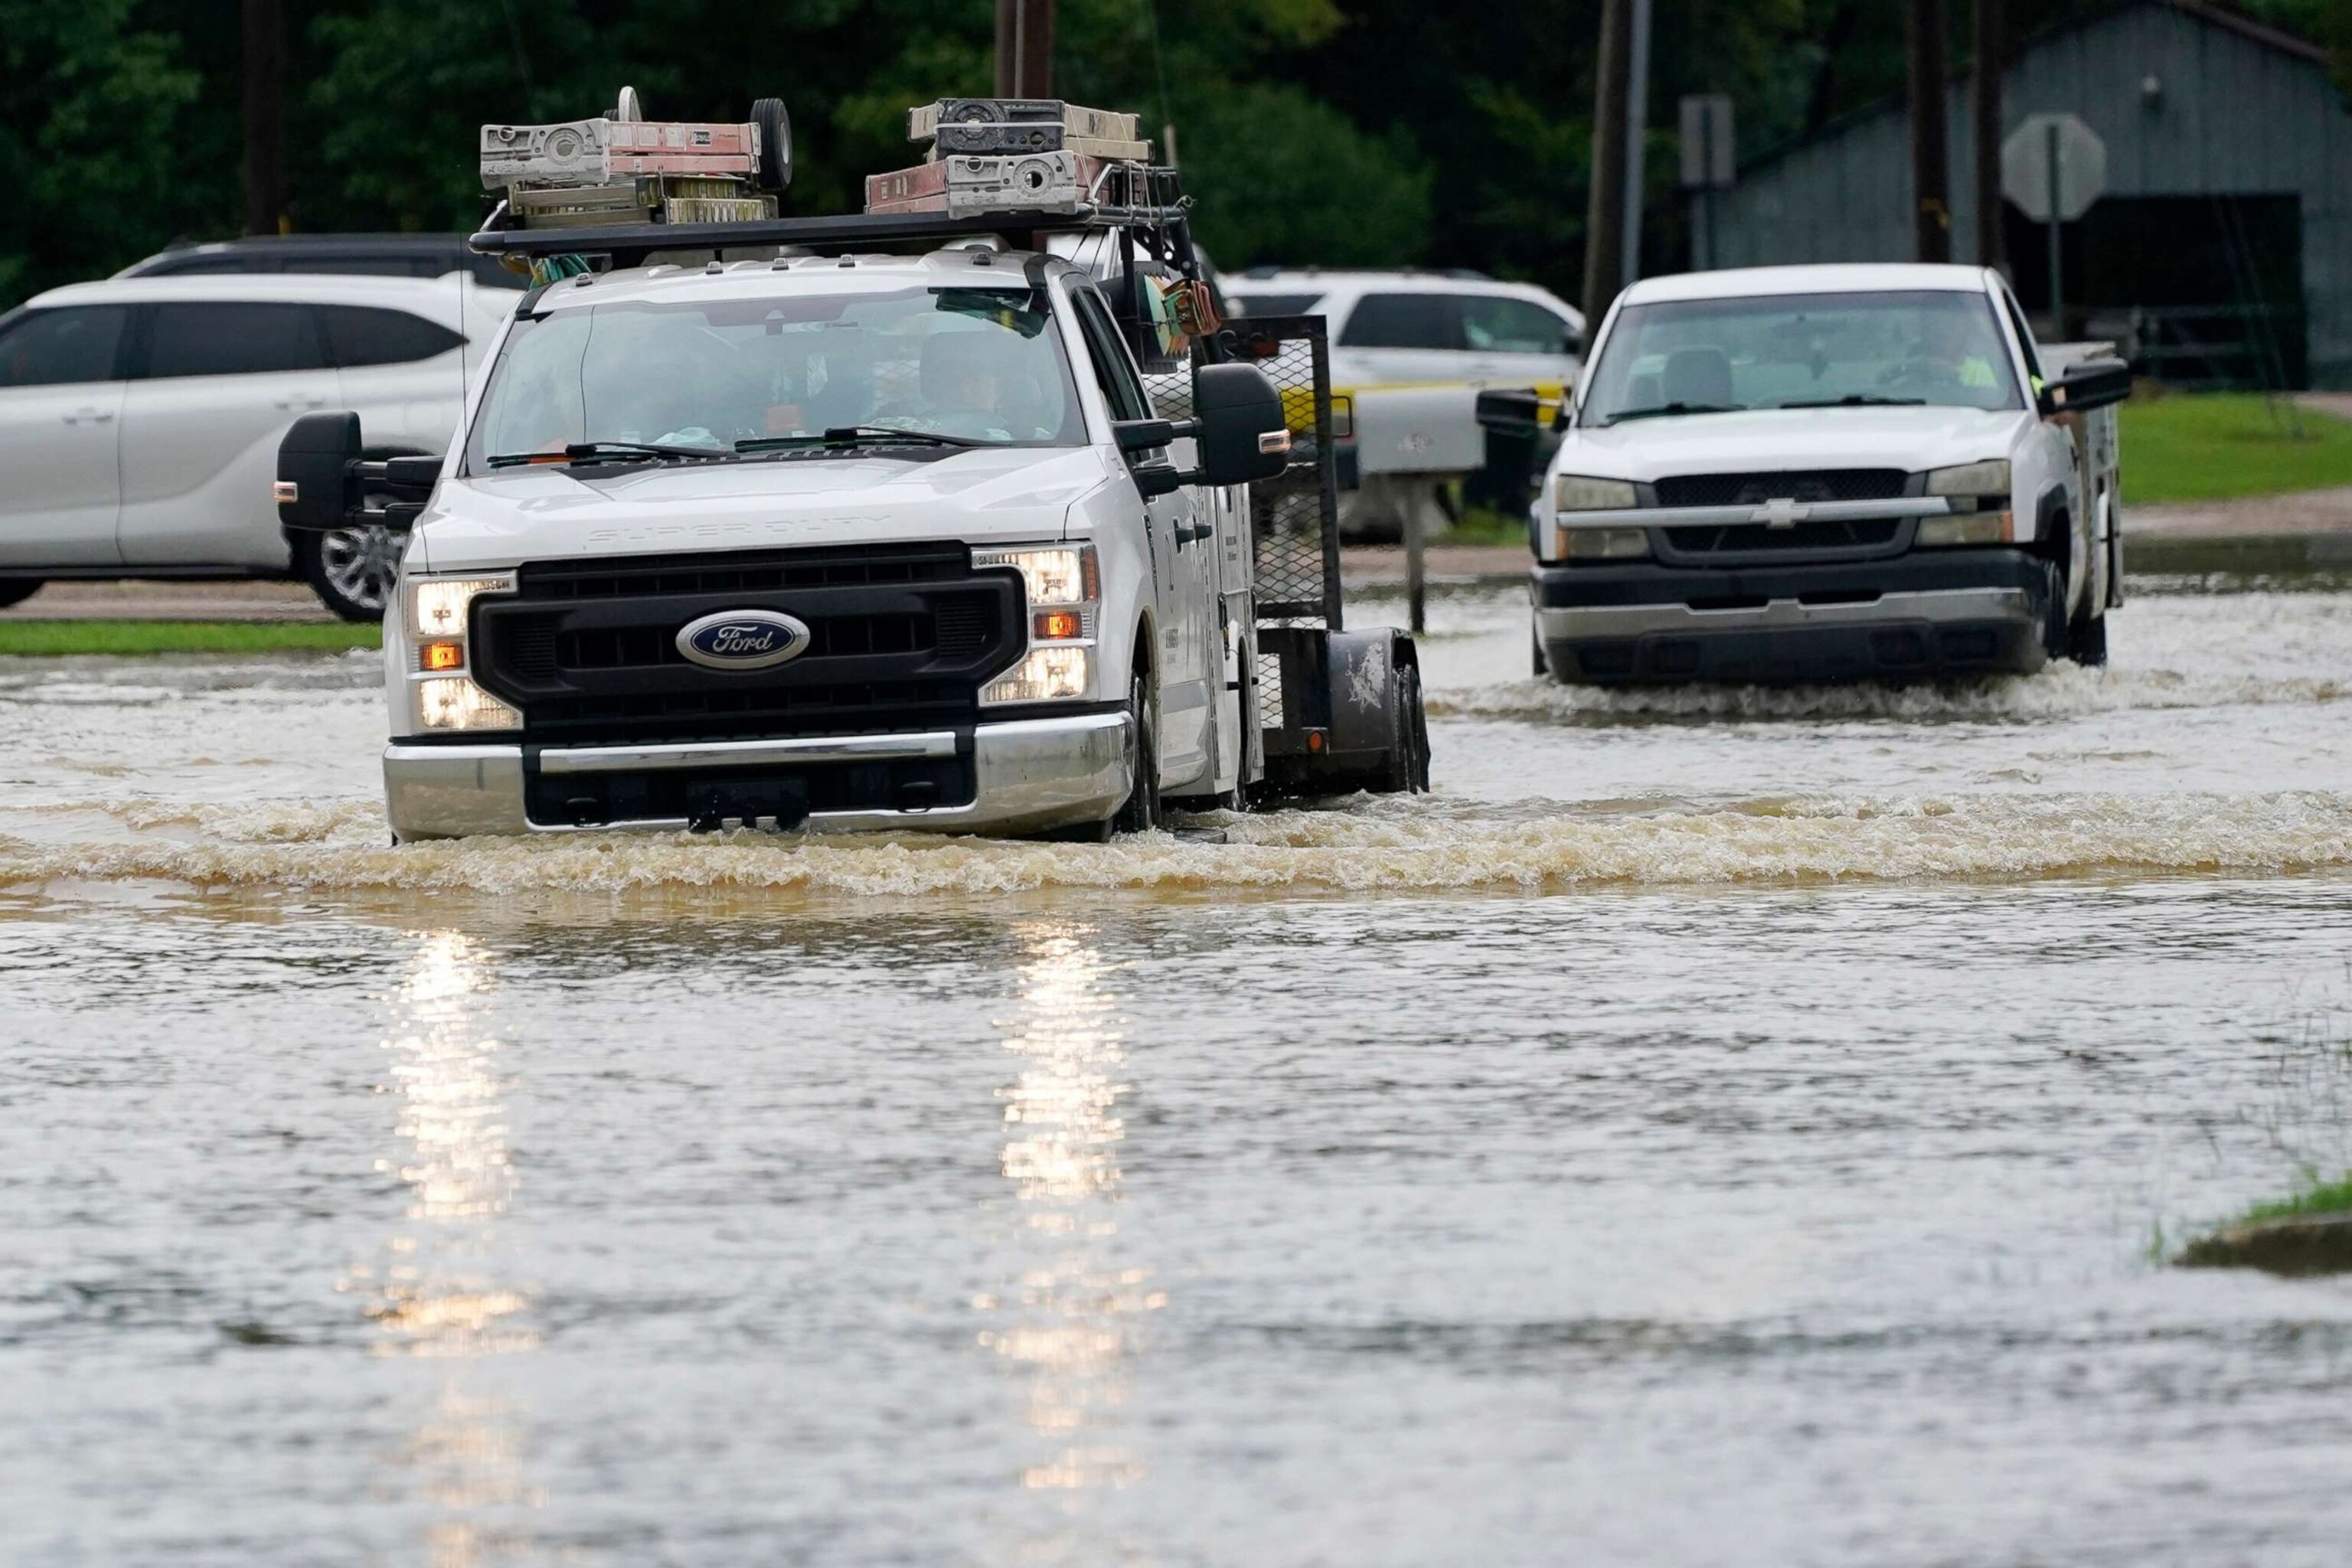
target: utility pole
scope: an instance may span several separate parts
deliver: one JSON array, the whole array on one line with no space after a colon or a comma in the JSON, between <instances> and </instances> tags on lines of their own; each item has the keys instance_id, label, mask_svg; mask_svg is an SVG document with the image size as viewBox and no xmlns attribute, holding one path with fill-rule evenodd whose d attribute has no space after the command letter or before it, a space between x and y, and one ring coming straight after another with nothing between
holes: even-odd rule
<instances>
[{"instance_id":1,"label":"utility pole","mask_svg":"<svg viewBox=\"0 0 2352 1568\"><path fill-rule=\"evenodd\" d=\"M1629 285L1641 277L1640 259L1644 200L1647 95L1654 0L1632 0L1630 45L1628 54L1624 216L1620 272L1621 284Z\"/></svg>"},{"instance_id":2,"label":"utility pole","mask_svg":"<svg viewBox=\"0 0 2352 1568\"><path fill-rule=\"evenodd\" d=\"M1976 230L1976 264L2007 270L2001 162L2002 142L2002 75L2006 62L2006 33L2002 0L1974 0L1972 101L1973 191Z\"/></svg>"},{"instance_id":3,"label":"utility pole","mask_svg":"<svg viewBox=\"0 0 2352 1568\"><path fill-rule=\"evenodd\" d=\"M287 207L284 150L282 27L279 0L241 0L242 46L243 172L245 229L247 234L276 234L283 227Z\"/></svg>"},{"instance_id":4,"label":"utility pole","mask_svg":"<svg viewBox=\"0 0 2352 1568\"><path fill-rule=\"evenodd\" d=\"M1946 77L1944 16L1941 0L1909 0L1906 27L1909 122L1915 198L1916 259L1921 262L1948 262L1950 258L1949 176L1944 89Z\"/></svg>"},{"instance_id":5,"label":"utility pole","mask_svg":"<svg viewBox=\"0 0 2352 1568\"><path fill-rule=\"evenodd\" d=\"M1596 76L1583 303L1589 331L1595 331L1620 288L1624 226L1625 109L1630 80L1631 0L1603 0Z\"/></svg>"},{"instance_id":6,"label":"utility pole","mask_svg":"<svg viewBox=\"0 0 2352 1568\"><path fill-rule=\"evenodd\" d=\"M1053 96L1052 72L1055 0L997 0L995 40L995 94L1002 98L1045 98Z\"/></svg>"}]
</instances>

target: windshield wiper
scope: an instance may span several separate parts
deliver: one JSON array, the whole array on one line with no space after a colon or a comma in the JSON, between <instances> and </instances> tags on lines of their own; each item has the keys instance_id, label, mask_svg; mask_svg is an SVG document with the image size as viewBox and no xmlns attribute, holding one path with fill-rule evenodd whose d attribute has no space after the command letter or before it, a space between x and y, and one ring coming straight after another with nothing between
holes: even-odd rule
<instances>
[{"instance_id":1,"label":"windshield wiper","mask_svg":"<svg viewBox=\"0 0 2352 1568\"><path fill-rule=\"evenodd\" d=\"M1604 426L1630 420L1654 417L1745 411L1745 405L1719 405L1699 402L1675 401L1659 405L1616 412L1602 421Z\"/></svg>"},{"instance_id":2,"label":"windshield wiper","mask_svg":"<svg viewBox=\"0 0 2352 1568\"><path fill-rule=\"evenodd\" d=\"M706 460L730 460L735 455L723 448L609 440L572 443L563 447L560 457L564 464L647 458ZM557 453L513 453L489 456L485 461L491 468L555 463Z\"/></svg>"},{"instance_id":3,"label":"windshield wiper","mask_svg":"<svg viewBox=\"0 0 2352 1568\"><path fill-rule=\"evenodd\" d=\"M814 447L855 447L892 444L902 444L953 447L973 447L994 445L979 439L891 427L861 426L827 428L823 434L751 438L735 443L734 450L739 453L754 453Z\"/></svg>"},{"instance_id":4,"label":"windshield wiper","mask_svg":"<svg viewBox=\"0 0 2352 1568\"><path fill-rule=\"evenodd\" d=\"M1874 406L1924 405L1927 400L1923 397L1903 397L1855 393L1835 398L1787 401L1776 405L1780 408L1794 409L1847 406Z\"/></svg>"}]
</instances>

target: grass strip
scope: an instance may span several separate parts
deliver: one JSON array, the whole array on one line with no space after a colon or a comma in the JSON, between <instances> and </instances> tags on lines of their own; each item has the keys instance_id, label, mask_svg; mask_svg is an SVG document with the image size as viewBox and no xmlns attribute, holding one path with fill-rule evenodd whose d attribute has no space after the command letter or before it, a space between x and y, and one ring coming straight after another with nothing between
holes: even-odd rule
<instances>
[{"instance_id":1,"label":"grass strip","mask_svg":"<svg viewBox=\"0 0 2352 1568\"><path fill-rule=\"evenodd\" d=\"M2176 394L2168 395L2136 395L2119 410L2123 493L2126 505L2231 500L2352 484L2352 422L2252 394Z\"/></svg>"},{"instance_id":2,"label":"grass strip","mask_svg":"<svg viewBox=\"0 0 2352 1568\"><path fill-rule=\"evenodd\" d=\"M0 619L0 656L56 657L73 655L150 655L301 651L335 652L381 647L381 626L350 623L124 620L80 619L66 620Z\"/></svg>"},{"instance_id":3,"label":"grass strip","mask_svg":"<svg viewBox=\"0 0 2352 1568\"><path fill-rule=\"evenodd\" d=\"M2300 1194L2288 1199L2256 1205L2247 1211L2235 1224L2242 1226L2273 1221L2352 1213L2352 1173L2335 1182L2314 1184Z\"/></svg>"}]
</instances>

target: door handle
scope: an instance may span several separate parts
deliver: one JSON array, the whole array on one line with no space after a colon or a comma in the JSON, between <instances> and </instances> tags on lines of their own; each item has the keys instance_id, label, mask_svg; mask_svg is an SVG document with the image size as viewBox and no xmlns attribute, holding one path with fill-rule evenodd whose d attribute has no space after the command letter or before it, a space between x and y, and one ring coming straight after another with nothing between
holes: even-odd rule
<instances>
[{"instance_id":1,"label":"door handle","mask_svg":"<svg viewBox=\"0 0 2352 1568\"><path fill-rule=\"evenodd\" d=\"M320 408L327 400L323 397L296 392L276 400L276 407L286 410L305 410Z\"/></svg>"},{"instance_id":2,"label":"door handle","mask_svg":"<svg viewBox=\"0 0 2352 1568\"><path fill-rule=\"evenodd\" d=\"M1175 537L1178 544L1207 539L1213 531L1213 522L1202 521L1189 527L1180 524L1175 531Z\"/></svg>"},{"instance_id":3,"label":"door handle","mask_svg":"<svg viewBox=\"0 0 2352 1568\"><path fill-rule=\"evenodd\" d=\"M110 423L115 416L111 411L95 407L83 407L62 416L63 422L68 425L78 425L85 422L96 424Z\"/></svg>"}]
</instances>

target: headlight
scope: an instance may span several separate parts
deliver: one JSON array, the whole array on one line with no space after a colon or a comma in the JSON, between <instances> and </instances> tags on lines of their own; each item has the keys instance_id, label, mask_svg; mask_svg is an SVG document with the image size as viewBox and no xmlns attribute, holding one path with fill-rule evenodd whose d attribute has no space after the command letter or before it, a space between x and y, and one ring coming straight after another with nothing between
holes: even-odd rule
<instances>
[{"instance_id":1,"label":"headlight","mask_svg":"<svg viewBox=\"0 0 2352 1568\"><path fill-rule=\"evenodd\" d=\"M2013 541L2013 517L2011 511L2005 510L1981 510L1921 519L1915 539L1916 547L1939 547L2008 543Z\"/></svg>"},{"instance_id":2,"label":"headlight","mask_svg":"<svg viewBox=\"0 0 2352 1568\"><path fill-rule=\"evenodd\" d=\"M1927 492L1929 496L2007 498L2011 489L2011 463L2005 459L1993 459L1933 470L1927 475Z\"/></svg>"},{"instance_id":3,"label":"headlight","mask_svg":"<svg viewBox=\"0 0 2352 1568\"><path fill-rule=\"evenodd\" d=\"M1021 661L982 688L979 700L984 706L1083 699L1091 694L1100 593L1097 560L1092 544L975 550L972 559L976 568L1012 566L1022 574L1027 603L1028 650Z\"/></svg>"},{"instance_id":4,"label":"headlight","mask_svg":"<svg viewBox=\"0 0 2352 1568\"><path fill-rule=\"evenodd\" d=\"M1650 551L1647 531L1640 528L1586 528L1564 527L1558 529L1559 557L1572 560L1629 559L1648 557Z\"/></svg>"},{"instance_id":5,"label":"headlight","mask_svg":"<svg viewBox=\"0 0 2352 1568\"><path fill-rule=\"evenodd\" d=\"M515 578L509 574L501 576L453 579L419 578L411 582L412 629L417 637L429 638L463 637L467 627L467 612L474 598L487 593L509 593L515 591Z\"/></svg>"},{"instance_id":6,"label":"headlight","mask_svg":"<svg viewBox=\"0 0 2352 1568\"><path fill-rule=\"evenodd\" d=\"M509 730L521 727L521 714L465 677L437 677L415 681L414 689L418 724L423 731Z\"/></svg>"},{"instance_id":7,"label":"headlight","mask_svg":"<svg viewBox=\"0 0 2352 1568\"><path fill-rule=\"evenodd\" d=\"M518 584L514 574L459 578L416 577L404 580L401 590L407 601L407 620L415 638L414 668L410 671L410 713L415 731L515 730L522 725L522 714L471 680L467 630L471 603L485 594L512 593Z\"/></svg>"},{"instance_id":8,"label":"headlight","mask_svg":"<svg viewBox=\"0 0 2352 1568\"><path fill-rule=\"evenodd\" d=\"M980 700L984 705L1032 702L1085 697L1090 686L1092 648L1084 646L1066 645L1033 648L1022 662L983 688Z\"/></svg>"},{"instance_id":9,"label":"headlight","mask_svg":"<svg viewBox=\"0 0 2352 1568\"><path fill-rule=\"evenodd\" d=\"M1556 509L1565 511L1597 510L1632 508L1639 504L1635 486L1629 482L1562 474L1555 481Z\"/></svg>"},{"instance_id":10,"label":"headlight","mask_svg":"<svg viewBox=\"0 0 2352 1568\"><path fill-rule=\"evenodd\" d=\"M979 568L1012 565L1023 575L1030 605L1080 605L1100 597L1094 551L1089 545L974 551L973 564Z\"/></svg>"}]
</instances>

